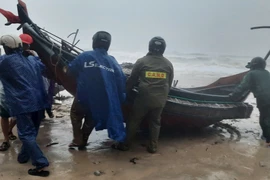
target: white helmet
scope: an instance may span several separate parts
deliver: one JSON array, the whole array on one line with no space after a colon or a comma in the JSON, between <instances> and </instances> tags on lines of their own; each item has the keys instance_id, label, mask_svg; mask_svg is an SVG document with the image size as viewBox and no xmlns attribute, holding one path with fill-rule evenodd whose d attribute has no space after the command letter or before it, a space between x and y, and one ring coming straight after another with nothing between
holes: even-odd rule
<instances>
[{"instance_id":1,"label":"white helmet","mask_svg":"<svg viewBox=\"0 0 270 180\"><path fill-rule=\"evenodd\" d=\"M14 49L22 47L22 42L19 36L15 35L3 35L0 39L0 45L2 45L8 47L12 49Z\"/></svg>"}]
</instances>

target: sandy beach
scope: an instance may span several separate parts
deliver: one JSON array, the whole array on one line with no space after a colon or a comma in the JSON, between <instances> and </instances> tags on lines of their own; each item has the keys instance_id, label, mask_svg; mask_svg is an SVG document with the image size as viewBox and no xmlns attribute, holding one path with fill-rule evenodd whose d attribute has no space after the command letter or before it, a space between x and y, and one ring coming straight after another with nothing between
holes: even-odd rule
<instances>
[{"instance_id":1,"label":"sandy beach","mask_svg":"<svg viewBox=\"0 0 270 180\"><path fill-rule=\"evenodd\" d=\"M265 180L270 179L270 149L265 147L263 142L260 139L261 132L258 121L259 112L255 107L250 119L234 120L225 120L221 123L195 132L180 129L173 132L162 131L160 139L159 150L157 154L151 154L147 153L144 146L147 138L143 135L138 135L137 141L132 150L128 152L121 152L111 149L110 146L113 142L107 138L107 131L98 132L94 131L90 136L89 145L86 151L69 150L68 145L72 139L72 134L71 125L69 117L69 111L72 100L72 97L59 105L54 105L54 111L57 117L53 119L47 119L42 122L38 142L43 151L50 161L50 166L51 174L49 178L53 180L58 179L73 180L86 178L89 179L115 179L119 180L132 179L152 179L161 180L165 179L186 180ZM39 179L36 177L32 177L27 174L27 170L32 167L30 163L23 165L18 164L16 160L19 149L21 144L19 140L13 141L11 147L8 151L0 153L0 180L26 180ZM255 106L255 100L251 94L247 101ZM46 147L49 143L56 143L56 144ZM2 141L3 137L1 132L0 138Z\"/></svg>"}]
</instances>

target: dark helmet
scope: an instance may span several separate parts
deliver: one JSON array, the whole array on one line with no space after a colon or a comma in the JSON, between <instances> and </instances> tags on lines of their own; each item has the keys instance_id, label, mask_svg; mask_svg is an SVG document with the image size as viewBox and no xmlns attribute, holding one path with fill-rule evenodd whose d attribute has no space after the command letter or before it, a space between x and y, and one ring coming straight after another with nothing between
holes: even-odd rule
<instances>
[{"instance_id":1,"label":"dark helmet","mask_svg":"<svg viewBox=\"0 0 270 180\"><path fill-rule=\"evenodd\" d=\"M252 59L251 62L249 62L246 66L246 68L255 69L265 69L266 65L266 61L262 58L260 57L256 57Z\"/></svg>"},{"instance_id":2,"label":"dark helmet","mask_svg":"<svg viewBox=\"0 0 270 180\"><path fill-rule=\"evenodd\" d=\"M100 48L102 48L106 50L107 52L109 48L111 43L111 36L108 32L102 31L97 31L99 32L95 33L92 39L93 41L92 45L93 49Z\"/></svg>"},{"instance_id":3,"label":"dark helmet","mask_svg":"<svg viewBox=\"0 0 270 180\"><path fill-rule=\"evenodd\" d=\"M166 43L164 39L161 37L157 36L153 38L152 38L149 43L149 52L162 55L165 51L166 47Z\"/></svg>"}]
</instances>

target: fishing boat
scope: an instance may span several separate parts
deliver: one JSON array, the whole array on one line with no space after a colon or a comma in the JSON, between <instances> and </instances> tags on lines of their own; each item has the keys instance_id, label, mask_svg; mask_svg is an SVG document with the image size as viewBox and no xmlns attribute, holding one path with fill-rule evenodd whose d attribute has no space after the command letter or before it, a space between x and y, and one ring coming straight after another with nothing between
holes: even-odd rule
<instances>
[{"instance_id":1,"label":"fishing boat","mask_svg":"<svg viewBox=\"0 0 270 180\"><path fill-rule=\"evenodd\" d=\"M171 89L163 112L161 121L163 127L169 127L200 128L205 127L226 119L241 119L249 118L253 110L253 106L244 102L250 92L245 92L242 96L232 101L228 95L237 86L248 71L234 75L218 79L217 81L206 86L193 88L176 88L175 84ZM34 42L30 47L38 53L42 61L47 67L49 78L54 79L59 84L64 86L67 91L74 95L76 92L76 79L73 78L66 75L62 67L76 58L83 50L76 46L75 40L71 43L40 27L32 21L28 15L26 4L22 1L18 0L17 8L18 12L18 16L14 15L13 13L0 9L0 12L7 18L8 22L6 25L17 23L19 24L18 30L22 29L23 33L27 33L33 37ZM137 93L136 87L134 87L133 91L123 106L123 113L126 121L127 120ZM132 69L132 65L122 64L123 72L129 77ZM147 123L146 119L143 123Z\"/></svg>"}]
</instances>

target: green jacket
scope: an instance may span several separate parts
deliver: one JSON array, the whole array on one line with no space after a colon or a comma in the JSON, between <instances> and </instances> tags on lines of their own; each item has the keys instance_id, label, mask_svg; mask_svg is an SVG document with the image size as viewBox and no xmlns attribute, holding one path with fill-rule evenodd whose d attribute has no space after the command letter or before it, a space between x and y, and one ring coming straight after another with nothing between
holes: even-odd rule
<instances>
[{"instance_id":1,"label":"green jacket","mask_svg":"<svg viewBox=\"0 0 270 180\"><path fill-rule=\"evenodd\" d=\"M160 55L156 55L149 53L142 58L137 60L134 66L130 77L127 82L127 93L129 93L139 80L139 84L138 89L139 92L137 97L144 100L144 102L151 106L160 107L164 107L174 76L174 72L172 63L164 57Z\"/></svg>"},{"instance_id":2,"label":"green jacket","mask_svg":"<svg viewBox=\"0 0 270 180\"><path fill-rule=\"evenodd\" d=\"M232 97L236 97L243 94L244 92L248 91L248 90L252 92L257 101L257 106L258 108L262 107L266 105L270 105L270 74L267 70L261 69L253 69L255 70L250 70L246 76L245 76L240 84L231 95Z\"/></svg>"}]
</instances>

